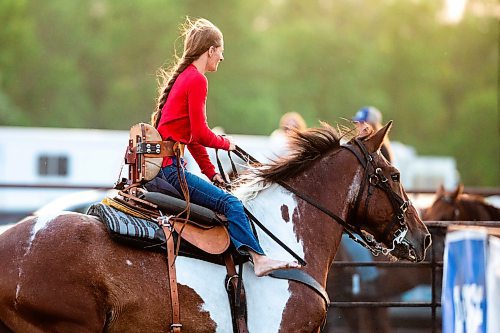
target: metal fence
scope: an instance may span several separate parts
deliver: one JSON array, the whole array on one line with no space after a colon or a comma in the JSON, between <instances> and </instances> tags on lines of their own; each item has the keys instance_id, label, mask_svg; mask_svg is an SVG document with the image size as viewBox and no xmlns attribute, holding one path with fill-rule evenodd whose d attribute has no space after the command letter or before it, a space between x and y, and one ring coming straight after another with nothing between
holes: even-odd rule
<instances>
[{"instance_id":1,"label":"metal fence","mask_svg":"<svg viewBox=\"0 0 500 333\"><path fill-rule=\"evenodd\" d=\"M428 302L407 302L401 301L397 302L385 301L333 301L328 305L333 308L358 308L403 307L431 308L432 333L439 332L441 327L441 322L437 315L438 310L441 306L441 287L440 283L442 279L443 267L443 258L444 240L448 227L453 225L470 226L479 226L496 228L500 228L500 221L450 221L446 222L440 221L424 221L433 238L433 243L431 247L430 257L424 261L419 263L405 262L373 261L373 262L336 261L332 264L334 268L375 266L380 267L405 267L429 269L431 276L431 300Z\"/></svg>"}]
</instances>

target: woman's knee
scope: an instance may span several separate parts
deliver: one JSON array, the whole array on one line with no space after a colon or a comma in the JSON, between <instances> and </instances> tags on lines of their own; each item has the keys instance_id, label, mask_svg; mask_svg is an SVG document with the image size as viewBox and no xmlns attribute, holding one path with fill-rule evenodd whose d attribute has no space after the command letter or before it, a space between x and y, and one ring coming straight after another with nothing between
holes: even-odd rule
<instances>
[{"instance_id":1,"label":"woman's knee","mask_svg":"<svg viewBox=\"0 0 500 333\"><path fill-rule=\"evenodd\" d=\"M224 204L226 208L226 210L231 209L235 210L244 211L244 207L242 203L238 198L233 195L229 194L226 194L223 199Z\"/></svg>"}]
</instances>

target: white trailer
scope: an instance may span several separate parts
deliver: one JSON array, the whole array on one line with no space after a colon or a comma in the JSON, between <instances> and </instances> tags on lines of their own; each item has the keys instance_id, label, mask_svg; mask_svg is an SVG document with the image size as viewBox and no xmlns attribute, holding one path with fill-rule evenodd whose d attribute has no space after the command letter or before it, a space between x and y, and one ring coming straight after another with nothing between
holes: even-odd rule
<instances>
[{"instance_id":1,"label":"white trailer","mask_svg":"<svg viewBox=\"0 0 500 333\"><path fill-rule=\"evenodd\" d=\"M51 128L0 127L0 216L14 213L21 216L31 212L60 196L80 191L84 188L111 188L119 178L129 134L128 130L67 129ZM395 164L402 173L402 182L406 189L433 189L442 184L451 189L458 183L459 178L454 159L450 157L418 156L413 148L394 141L392 145L396 157ZM267 161L280 155L284 149L284 141L274 136L232 135L237 144L260 161ZM201 174L198 166L187 151L186 158L190 172ZM232 170L226 152L219 152L226 173ZM214 149L208 149L211 160L216 165ZM122 176L127 176L128 168L124 165ZM242 164L241 160L235 158L235 162ZM49 186L59 186L54 189ZM32 186L44 186L39 188Z\"/></svg>"},{"instance_id":2,"label":"white trailer","mask_svg":"<svg viewBox=\"0 0 500 333\"><path fill-rule=\"evenodd\" d=\"M30 188L30 186L60 185L70 187L112 187L117 178L123 158L128 139L128 131L119 131L87 129L31 128L23 127L0 127L0 194L0 212L28 212L34 210L54 198L78 190L69 188Z\"/></svg>"}]
</instances>

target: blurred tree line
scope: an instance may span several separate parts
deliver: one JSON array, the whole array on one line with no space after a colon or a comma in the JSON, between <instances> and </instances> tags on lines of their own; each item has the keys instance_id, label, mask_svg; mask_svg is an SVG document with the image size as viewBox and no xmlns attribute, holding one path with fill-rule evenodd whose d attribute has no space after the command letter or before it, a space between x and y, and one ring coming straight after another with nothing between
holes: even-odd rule
<instances>
[{"instance_id":1,"label":"blurred tree line","mask_svg":"<svg viewBox=\"0 0 500 333\"><path fill-rule=\"evenodd\" d=\"M500 146L497 109L499 26L498 17L476 15L469 9L458 24L445 24L438 18L444 3L433 0L407 1L381 0L318 0L186 1L148 0L138 1L104 0L69 1L63 0L1 0L0 9L0 125L127 129L136 122L148 121L155 104L157 67L170 64L175 47L179 53L183 45L178 37L179 27L186 16L208 18L222 29L225 39L225 59L216 74L209 74L208 120L211 126L220 125L229 133L268 134L276 127L283 112L296 111L304 115L310 126L316 126L319 120L343 124L360 106L373 105L383 111L385 120L394 119L391 138L415 147L419 154L451 155L457 159L462 179L468 185L499 186ZM494 6L495 0L475 1L475 3Z\"/></svg>"}]
</instances>

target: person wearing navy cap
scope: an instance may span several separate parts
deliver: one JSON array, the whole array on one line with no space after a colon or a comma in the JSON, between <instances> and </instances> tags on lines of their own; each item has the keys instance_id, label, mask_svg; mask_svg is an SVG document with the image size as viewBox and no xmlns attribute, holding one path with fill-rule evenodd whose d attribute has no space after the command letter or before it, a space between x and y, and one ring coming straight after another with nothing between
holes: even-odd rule
<instances>
[{"instance_id":1,"label":"person wearing navy cap","mask_svg":"<svg viewBox=\"0 0 500 333\"><path fill-rule=\"evenodd\" d=\"M366 106L359 109L352 119L352 120L356 126L358 133L363 136L373 133L382 128L382 113L376 108L372 106ZM345 232L342 237L342 245L350 257L352 261L370 262L374 261L373 257L370 251L352 240ZM359 278L359 283L358 288L361 290L354 290L354 283L353 286L353 294L361 292L370 285L374 285L376 279L381 278L379 270L376 266L366 266L362 267L356 267L356 274ZM392 153L387 135L381 147L381 153L389 162L393 162Z\"/></svg>"},{"instance_id":2,"label":"person wearing navy cap","mask_svg":"<svg viewBox=\"0 0 500 333\"><path fill-rule=\"evenodd\" d=\"M382 113L376 108L372 106L365 106L358 110L354 117L352 119L361 135L366 135L379 130L382 126ZM393 163L393 156L389 140L387 135L381 148L381 153L389 162Z\"/></svg>"}]
</instances>

